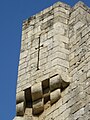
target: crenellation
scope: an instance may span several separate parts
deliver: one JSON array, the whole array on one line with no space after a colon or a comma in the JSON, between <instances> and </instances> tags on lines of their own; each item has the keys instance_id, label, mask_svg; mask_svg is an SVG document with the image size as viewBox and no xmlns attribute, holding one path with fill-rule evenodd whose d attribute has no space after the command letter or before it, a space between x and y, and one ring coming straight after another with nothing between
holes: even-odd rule
<instances>
[{"instance_id":1,"label":"crenellation","mask_svg":"<svg viewBox=\"0 0 90 120\"><path fill-rule=\"evenodd\" d=\"M89 7L84 4L84 2L80 1L77 3L76 4L73 8L75 9L75 10L79 7L83 8L85 10L89 10Z\"/></svg>"}]
</instances>

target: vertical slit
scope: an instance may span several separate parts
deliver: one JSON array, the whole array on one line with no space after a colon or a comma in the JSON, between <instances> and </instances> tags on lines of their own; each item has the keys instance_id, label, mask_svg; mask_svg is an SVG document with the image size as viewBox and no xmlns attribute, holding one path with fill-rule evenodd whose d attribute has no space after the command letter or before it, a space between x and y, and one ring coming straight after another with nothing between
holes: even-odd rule
<instances>
[{"instance_id":1,"label":"vertical slit","mask_svg":"<svg viewBox=\"0 0 90 120\"><path fill-rule=\"evenodd\" d=\"M38 48L38 57L37 66L37 70L39 70L39 59L40 47L40 37L39 35L39 39Z\"/></svg>"},{"instance_id":2,"label":"vertical slit","mask_svg":"<svg viewBox=\"0 0 90 120\"><path fill-rule=\"evenodd\" d=\"M49 83L49 79L42 81L43 94L44 102L45 105L49 100L50 102L50 92Z\"/></svg>"},{"instance_id":3,"label":"vertical slit","mask_svg":"<svg viewBox=\"0 0 90 120\"><path fill-rule=\"evenodd\" d=\"M25 90L25 94L26 106L28 108L32 108L32 101L31 92L31 88L29 88Z\"/></svg>"}]
</instances>

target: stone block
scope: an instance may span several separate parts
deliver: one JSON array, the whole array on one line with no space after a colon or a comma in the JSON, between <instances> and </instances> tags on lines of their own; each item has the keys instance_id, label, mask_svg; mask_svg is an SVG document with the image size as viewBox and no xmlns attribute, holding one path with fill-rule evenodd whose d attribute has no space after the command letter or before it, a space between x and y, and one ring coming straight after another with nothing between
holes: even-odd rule
<instances>
[{"instance_id":1,"label":"stone block","mask_svg":"<svg viewBox=\"0 0 90 120\"><path fill-rule=\"evenodd\" d=\"M76 112L75 111L74 118L75 120L81 117L84 113L84 108L81 108L81 109Z\"/></svg>"},{"instance_id":2,"label":"stone block","mask_svg":"<svg viewBox=\"0 0 90 120\"><path fill-rule=\"evenodd\" d=\"M26 108L25 111L24 116L26 116L31 117L32 115L32 108Z\"/></svg>"},{"instance_id":3,"label":"stone block","mask_svg":"<svg viewBox=\"0 0 90 120\"><path fill-rule=\"evenodd\" d=\"M59 59L58 62L59 65L64 67L69 68L69 62L67 60Z\"/></svg>"},{"instance_id":4,"label":"stone block","mask_svg":"<svg viewBox=\"0 0 90 120\"><path fill-rule=\"evenodd\" d=\"M28 52L29 51L24 51L26 52L22 52L20 55L20 59L22 59L26 57Z\"/></svg>"},{"instance_id":5,"label":"stone block","mask_svg":"<svg viewBox=\"0 0 90 120\"><path fill-rule=\"evenodd\" d=\"M64 35L65 31L65 30L62 23L58 22L54 24L54 33L56 34L61 33L59 34Z\"/></svg>"},{"instance_id":6,"label":"stone block","mask_svg":"<svg viewBox=\"0 0 90 120\"><path fill-rule=\"evenodd\" d=\"M62 81L62 87L69 86L67 85L71 82L71 78L68 73L69 72L65 72L61 71L60 74Z\"/></svg>"},{"instance_id":7,"label":"stone block","mask_svg":"<svg viewBox=\"0 0 90 120\"><path fill-rule=\"evenodd\" d=\"M54 37L54 40L57 41L57 40L61 42L68 43L69 43L69 38L60 34L59 32L58 35L57 33Z\"/></svg>"},{"instance_id":8,"label":"stone block","mask_svg":"<svg viewBox=\"0 0 90 120\"><path fill-rule=\"evenodd\" d=\"M44 103L43 99L38 99L38 100L33 102L33 114L36 115L41 113L42 111L43 113L44 107Z\"/></svg>"},{"instance_id":9,"label":"stone block","mask_svg":"<svg viewBox=\"0 0 90 120\"><path fill-rule=\"evenodd\" d=\"M76 32L77 29L81 28L84 24L84 23L80 21L78 22L74 25L74 31Z\"/></svg>"},{"instance_id":10,"label":"stone block","mask_svg":"<svg viewBox=\"0 0 90 120\"><path fill-rule=\"evenodd\" d=\"M25 68L26 68L27 64L25 61L24 63L19 66L19 70L21 70Z\"/></svg>"},{"instance_id":11,"label":"stone block","mask_svg":"<svg viewBox=\"0 0 90 120\"><path fill-rule=\"evenodd\" d=\"M54 66L58 64L59 58L56 58L51 61L52 66Z\"/></svg>"},{"instance_id":12,"label":"stone block","mask_svg":"<svg viewBox=\"0 0 90 120\"><path fill-rule=\"evenodd\" d=\"M26 120L22 117L17 117L17 116L12 120Z\"/></svg>"},{"instance_id":13,"label":"stone block","mask_svg":"<svg viewBox=\"0 0 90 120\"><path fill-rule=\"evenodd\" d=\"M20 91L20 92L16 94L16 102L17 104L22 102L25 101L25 95L24 91Z\"/></svg>"},{"instance_id":14,"label":"stone block","mask_svg":"<svg viewBox=\"0 0 90 120\"><path fill-rule=\"evenodd\" d=\"M88 70L87 74L87 78L90 78L90 70Z\"/></svg>"},{"instance_id":15,"label":"stone block","mask_svg":"<svg viewBox=\"0 0 90 120\"><path fill-rule=\"evenodd\" d=\"M24 114L25 108L25 104L26 103L22 102L16 105L16 115L19 116L23 116Z\"/></svg>"},{"instance_id":16,"label":"stone block","mask_svg":"<svg viewBox=\"0 0 90 120\"><path fill-rule=\"evenodd\" d=\"M62 104L59 108L59 114L63 113L66 109L67 105L66 107L66 103L64 104Z\"/></svg>"},{"instance_id":17,"label":"stone block","mask_svg":"<svg viewBox=\"0 0 90 120\"><path fill-rule=\"evenodd\" d=\"M32 100L33 101L35 101L41 98L42 98L42 86L41 82L34 84L31 88Z\"/></svg>"},{"instance_id":18,"label":"stone block","mask_svg":"<svg viewBox=\"0 0 90 120\"><path fill-rule=\"evenodd\" d=\"M69 55L70 51L69 50L64 48L65 47L60 46L59 49L59 51L66 54L67 55ZM59 43L62 44L62 42Z\"/></svg>"},{"instance_id":19,"label":"stone block","mask_svg":"<svg viewBox=\"0 0 90 120\"><path fill-rule=\"evenodd\" d=\"M50 96L51 104L53 104L59 100L61 96L61 90L59 89L56 90L50 93Z\"/></svg>"},{"instance_id":20,"label":"stone block","mask_svg":"<svg viewBox=\"0 0 90 120\"><path fill-rule=\"evenodd\" d=\"M71 54L70 52L69 59L70 60L74 59L74 55L75 57L74 52L72 52Z\"/></svg>"},{"instance_id":21,"label":"stone block","mask_svg":"<svg viewBox=\"0 0 90 120\"><path fill-rule=\"evenodd\" d=\"M25 68L23 69L18 72L18 76L23 76L21 75L25 74Z\"/></svg>"},{"instance_id":22,"label":"stone block","mask_svg":"<svg viewBox=\"0 0 90 120\"><path fill-rule=\"evenodd\" d=\"M53 118L55 119L59 114L59 110L57 108L53 113Z\"/></svg>"},{"instance_id":23,"label":"stone block","mask_svg":"<svg viewBox=\"0 0 90 120\"><path fill-rule=\"evenodd\" d=\"M58 75L56 76L55 76L51 78L50 79L50 91L52 91L56 89L60 88L61 84L60 81L60 76Z\"/></svg>"}]
</instances>

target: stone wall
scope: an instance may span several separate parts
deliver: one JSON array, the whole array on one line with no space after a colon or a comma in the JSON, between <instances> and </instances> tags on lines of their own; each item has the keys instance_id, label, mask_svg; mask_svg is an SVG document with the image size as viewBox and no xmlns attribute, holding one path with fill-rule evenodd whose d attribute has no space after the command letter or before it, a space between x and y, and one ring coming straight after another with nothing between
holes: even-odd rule
<instances>
[{"instance_id":1,"label":"stone wall","mask_svg":"<svg viewBox=\"0 0 90 120\"><path fill-rule=\"evenodd\" d=\"M52 6L31 17L23 22L22 35L21 49L20 54L20 59L18 71L17 90L16 100L17 102L16 108L17 112L17 117L15 117L15 120L72 120L89 120L90 118L90 67L89 62L90 56L90 52L89 48L90 44L89 36L90 32L90 24L89 26L90 20L90 12L89 8L85 6L82 2L78 2L73 8L61 2L57 2ZM38 45L40 48L38 52Z\"/></svg>"},{"instance_id":2,"label":"stone wall","mask_svg":"<svg viewBox=\"0 0 90 120\"><path fill-rule=\"evenodd\" d=\"M70 86L70 93L72 102L70 108L70 114L68 118L66 120L85 120L89 120L90 118L90 83L89 68L90 70L89 62L90 58L89 60L90 53L89 48L89 42L90 36L89 38L90 28L89 30L90 24L90 13L89 8L84 5L84 4L80 2L79 4L75 5L75 6L72 10L70 17L69 28L70 28L69 32L70 46L70 52L69 59L70 63L69 72L72 79Z\"/></svg>"}]
</instances>

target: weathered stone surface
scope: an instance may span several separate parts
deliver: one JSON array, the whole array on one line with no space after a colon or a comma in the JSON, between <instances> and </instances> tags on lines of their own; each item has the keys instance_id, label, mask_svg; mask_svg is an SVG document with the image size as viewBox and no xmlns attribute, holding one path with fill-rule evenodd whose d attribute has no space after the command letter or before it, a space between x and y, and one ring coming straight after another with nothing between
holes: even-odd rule
<instances>
[{"instance_id":1,"label":"weathered stone surface","mask_svg":"<svg viewBox=\"0 0 90 120\"><path fill-rule=\"evenodd\" d=\"M25 107L25 103L23 102L19 103L16 105L16 112L17 116L23 116L24 115Z\"/></svg>"},{"instance_id":2,"label":"weathered stone surface","mask_svg":"<svg viewBox=\"0 0 90 120\"><path fill-rule=\"evenodd\" d=\"M51 103L52 104L56 102L60 99L61 95L61 90L59 89L56 90L50 93L50 97Z\"/></svg>"},{"instance_id":3,"label":"weathered stone surface","mask_svg":"<svg viewBox=\"0 0 90 120\"><path fill-rule=\"evenodd\" d=\"M50 79L50 90L52 91L56 89L60 88L61 84L60 77L58 74L57 76L55 76L51 78Z\"/></svg>"},{"instance_id":4,"label":"weathered stone surface","mask_svg":"<svg viewBox=\"0 0 90 120\"><path fill-rule=\"evenodd\" d=\"M31 87L32 99L34 101L39 99L42 98L42 87L41 83L41 82L34 85Z\"/></svg>"},{"instance_id":5,"label":"weathered stone surface","mask_svg":"<svg viewBox=\"0 0 90 120\"><path fill-rule=\"evenodd\" d=\"M16 102L17 104L22 102L25 101L25 95L24 91L22 91L16 94Z\"/></svg>"},{"instance_id":6,"label":"weathered stone surface","mask_svg":"<svg viewBox=\"0 0 90 120\"><path fill-rule=\"evenodd\" d=\"M16 117L12 120L26 120L22 117Z\"/></svg>"},{"instance_id":7,"label":"weathered stone surface","mask_svg":"<svg viewBox=\"0 0 90 120\"><path fill-rule=\"evenodd\" d=\"M17 91L16 99L17 105L16 105L19 116L22 115L23 117L15 117L18 119L32 120L36 119L41 120L52 120L50 119L57 120L89 120L90 116L89 114L90 112L89 108L90 98L90 37L90 9L81 2L79 2L72 8L66 4L61 2L57 2L52 6L31 17L23 22L22 40L21 44L20 59L18 72ZM25 99L23 91L24 91L28 88L30 88L29 99ZM43 45L40 50L36 50L39 46ZM24 102L26 102L26 105L24 108ZM39 70L37 70L37 66L39 66ZM38 40L40 36L40 41ZM25 107L26 107L25 112L24 111ZM33 114L32 112L33 109Z\"/></svg>"},{"instance_id":8,"label":"weathered stone surface","mask_svg":"<svg viewBox=\"0 0 90 120\"><path fill-rule=\"evenodd\" d=\"M42 111L43 113L44 107L44 103L43 99L39 99L39 100L33 102L33 114L36 115L41 113Z\"/></svg>"}]
</instances>

